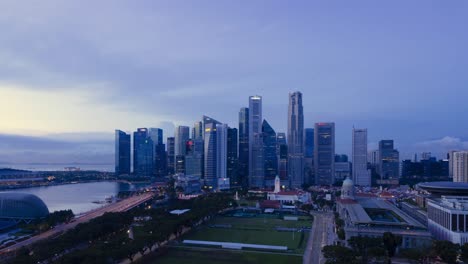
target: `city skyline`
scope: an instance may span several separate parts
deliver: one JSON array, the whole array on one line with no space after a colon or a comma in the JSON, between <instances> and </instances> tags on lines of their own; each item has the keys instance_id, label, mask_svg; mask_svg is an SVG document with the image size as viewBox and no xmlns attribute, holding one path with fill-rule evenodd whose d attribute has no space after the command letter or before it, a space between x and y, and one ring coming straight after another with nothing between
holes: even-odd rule
<instances>
[{"instance_id":1,"label":"city skyline","mask_svg":"<svg viewBox=\"0 0 468 264\"><path fill-rule=\"evenodd\" d=\"M162 127L167 135L173 135L174 127L180 125L191 126L203 113L236 127L239 107L245 106L245 97L254 94L262 95L264 103L263 115L277 132L286 132L287 102L285 98L289 92L300 90L304 95L304 128L312 128L316 122L334 122L336 126L336 152L351 155L350 129L354 126L368 128L369 150L375 149L381 139L393 139L403 159L409 158L416 152L430 151L439 158L450 149L468 149L468 124L457 119L468 111L464 98L468 96L466 75L468 35L464 27L468 22L464 11L468 8L466 1L428 4L424 1L380 3L371 2L336 4L299 1L292 3L273 2L268 5L260 1L238 6L232 3L204 3L182 5L176 2L94 3L96 10L106 7L107 13L91 12L86 4L55 1L49 1L28 5L5 1L0 4L0 8L10 14L0 19L0 92L0 150L0 162L54 162L61 163L84 162L113 163L113 131L118 128L129 133L138 127ZM215 99L200 103L205 96Z\"/></svg>"}]
</instances>

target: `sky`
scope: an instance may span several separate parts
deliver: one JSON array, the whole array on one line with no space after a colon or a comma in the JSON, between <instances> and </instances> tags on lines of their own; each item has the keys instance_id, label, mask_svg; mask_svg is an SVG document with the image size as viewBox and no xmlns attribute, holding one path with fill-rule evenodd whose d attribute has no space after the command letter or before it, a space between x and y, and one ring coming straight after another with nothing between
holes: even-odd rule
<instances>
[{"instance_id":1,"label":"sky","mask_svg":"<svg viewBox=\"0 0 468 264\"><path fill-rule=\"evenodd\" d=\"M302 91L306 127L313 127L314 122L336 122L336 153L351 153L351 127L368 128L369 149L375 148L380 139L394 139L403 159L412 157L415 152L430 151L440 158L450 149L468 149L468 0L441 1L414 0L370 1L202 1L143 1L36 0L24 1L0 0L0 155L0 163L61 162L113 163L113 130L133 131L139 127L159 127L165 129L165 136L171 136L176 125L192 125L204 114L237 128L239 108L248 105L248 95L263 95L263 115L277 132L286 132L288 92Z\"/></svg>"}]
</instances>

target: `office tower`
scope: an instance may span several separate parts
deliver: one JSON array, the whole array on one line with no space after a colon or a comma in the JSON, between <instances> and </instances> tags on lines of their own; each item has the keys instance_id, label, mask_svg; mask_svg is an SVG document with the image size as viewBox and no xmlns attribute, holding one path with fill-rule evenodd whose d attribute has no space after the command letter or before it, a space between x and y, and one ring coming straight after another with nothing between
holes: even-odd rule
<instances>
[{"instance_id":1,"label":"office tower","mask_svg":"<svg viewBox=\"0 0 468 264\"><path fill-rule=\"evenodd\" d=\"M138 176L150 176L154 173L153 163L154 145L152 140L149 136L147 128L138 128L136 132L134 132L134 173Z\"/></svg>"},{"instance_id":2,"label":"office tower","mask_svg":"<svg viewBox=\"0 0 468 264\"><path fill-rule=\"evenodd\" d=\"M447 157L449 161L449 178L452 178L453 180L453 171L454 165L453 167L454 163L453 154L458 151L454 150L452 150L447 153Z\"/></svg>"},{"instance_id":3,"label":"office tower","mask_svg":"<svg viewBox=\"0 0 468 264\"><path fill-rule=\"evenodd\" d=\"M188 126L177 126L175 132L175 156L177 157L178 155L185 156L186 148L186 142L189 140L190 136L189 132L190 130Z\"/></svg>"},{"instance_id":4,"label":"office tower","mask_svg":"<svg viewBox=\"0 0 468 264\"><path fill-rule=\"evenodd\" d=\"M218 179L217 184L217 189L220 190L225 189L229 189L229 184L227 174L227 159L228 137L228 126L225 124L217 124L216 127L216 175ZM224 184L227 183L227 186Z\"/></svg>"},{"instance_id":5,"label":"office tower","mask_svg":"<svg viewBox=\"0 0 468 264\"><path fill-rule=\"evenodd\" d=\"M377 149L378 150L373 150L368 153L368 162L374 167L378 167L379 161L379 150Z\"/></svg>"},{"instance_id":6,"label":"office tower","mask_svg":"<svg viewBox=\"0 0 468 264\"><path fill-rule=\"evenodd\" d=\"M335 173L334 174L334 178L335 182L337 182L345 180L347 178L351 178L351 163L347 161L345 162L338 161L340 162L334 162L334 169Z\"/></svg>"},{"instance_id":7,"label":"office tower","mask_svg":"<svg viewBox=\"0 0 468 264\"><path fill-rule=\"evenodd\" d=\"M148 135L152 140L155 146L156 145L163 144L163 130L159 128L149 128L148 133Z\"/></svg>"},{"instance_id":8,"label":"office tower","mask_svg":"<svg viewBox=\"0 0 468 264\"><path fill-rule=\"evenodd\" d=\"M239 177L240 185L245 188L248 186L249 164L249 108L244 107L240 109L239 116L239 162L239 166L238 173Z\"/></svg>"},{"instance_id":9,"label":"office tower","mask_svg":"<svg viewBox=\"0 0 468 264\"><path fill-rule=\"evenodd\" d=\"M379 173L382 180L394 180L394 181L399 179L399 153L394 147L394 140L381 140L379 143Z\"/></svg>"},{"instance_id":10,"label":"office tower","mask_svg":"<svg viewBox=\"0 0 468 264\"><path fill-rule=\"evenodd\" d=\"M230 184L234 186L239 186L240 184L238 174L238 132L237 128L228 128L227 139L227 176L230 180Z\"/></svg>"},{"instance_id":11,"label":"office tower","mask_svg":"<svg viewBox=\"0 0 468 264\"><path fill-rule=\"evenodd\" d=\"M192 145L190 150L185 157L185 174L188 175L199 176L201 180L203 173L203 148L204 148L202 136L198 138L192 140Z\"/></svg>"},{"instance_id":12,"label":"office tower","mask_svg":"<svg viewBox=\"0 0 468 264\"><path fill-rule=\"evenodd\" d=\"M276 133L269 123L265 120L263 120L262 127L263 138L264 168L264 173L265 181L267 186L274 186L274 182L275 178L278 174L278 165L277 146L277 142Z\"/></svg>"},{"instance_id":13,"label":"office tower","mask_svg":"<svg viewBox=\"0 0 468 264\"><path fill-rule=\"evenodd\" d=\"M288 141L288 164L289 178L291 182L291 188L300 188L304 183L304 121L302 101L302 93L299 92L289 93L288 123Z\"/></svg>"},{"instance_id":14,"label":"office tower","mask_svg":"<svg viewBox=\"0 0 468 264\"><path fill-rule=\"evenodd\" d=\"M155 177L160 178L162 178L168 174L167 171L167 164L168 158L167 160L166 145L164 144L157 144L155 147L154 168L154 173Z\"/></svg>"},{"instance_id":15,"label":"office tower","mask_svg":"<svg viewBox=\"0 0 468 264\"><path fill-rule=\"evenodd\" d=\"M453 181L456 182L462 182L467 183L468 181L468 151L458 151L452 153L453 159L452 157L453 163L452 162L453 169Z\"/></svg>"},{"instance_id":16,"label":"office tower","mask_svg":"<svg viewBox=\"0 0 468 264\"><path fill-rule=\"evenodd\" d=\"M198 121L194 123L194 126L192 130L192 139L204 138L203 137L203 123L202 121Z\"/></svg>"},{"instance_id":17,"label":"office tower","mask_svg":"<svg viewBox=\"0 0 468 264\"><path fill-rule=\"evenodd\" d=\"M204 178L205 184L208 188L213 189L217 189L217 125L222 123L208 117L204 116L203 120L204 130Z\"/></svg>"},{"instance_id":18,"label":"office tower","mask_svg":"<svg viewBox=\"0 0 468 264\"><path fill-rule=\"evenodd\" d=\"M168 137L167 140L167 171L168 175L173 175L175 172L175 138L173 137Z\"/></svg>"},{"instance_id":19,"label":"office tower","mask_svg":"<svg viewBox=\"0 0 468 264\"><path fill-rule=\"evenodd\" d=\"M287 147L286 134L281 132L280 132L278 133L277 134L277 146L278 166L278 174L282 182L288 182L288 166L287 168L288 158Z\"/></svg>"},{"instance_id":20,"label":"office tower","mask_svg":"<svg viewBox=\"0 0 468 264\"><path fill-rule=\"evenodd\" d=\"M335 123L316 123L314 131L315 132L314 139L315 150L314 153L315 183L317 185L331 185L335 182L334 178L335 174L334 170L335 152Z\"/></svg>"},{"instance_id":21,"label":"office tower","mask_svg":"<svg viewBox=\"0 0 468 264\"><path fill-rule=\"evenodd\" d=\"M345 154L335 154L335 159L334 157L335 163L338 162L348 162L348 156Z\"/></svg>"},{"instance_id":22,"label":"office tower","mask_svg":"<svg viewBox=\"0 0 468 264\"><path fill-rule=\"evenodd\" d=\"M371 186L371 173L367 166L367 129L359 129L353 128L352 133L352 179L355 185L362 186Z\"/></svg>"},{"instance_id":23,"label":"office tower","mask_svg":"<svg viewBox=\"0 0 468 264\"><path fill-rule=\"evenodd\" d=\"M304 179L306 184L313 184L315 183L314 178L313 157L314 151L314 129L312 128L307 128L305 129L304 140Z\"/></svg>"},{"instance_id":24,"label":"office tower","mask_svg":"<svg viewBox=\"0 0 468 264\"><path fill-rule=\"evenodd\" d=\"M115 173L118 177L118 175L130 174L131 170L131 136L120 130L115 130Z\"/></svg>"},{"instance_id":25,"label":"office tower","mask_svg":"<svg viewBox=\"0 0 468 264\"><path fill-rule=\"evenodd\" d=\"M263 152L262 125L262 96L250 96L249 99L249 187L260 188L264 187L264 161Z\"/></svg>"}]
</instances>

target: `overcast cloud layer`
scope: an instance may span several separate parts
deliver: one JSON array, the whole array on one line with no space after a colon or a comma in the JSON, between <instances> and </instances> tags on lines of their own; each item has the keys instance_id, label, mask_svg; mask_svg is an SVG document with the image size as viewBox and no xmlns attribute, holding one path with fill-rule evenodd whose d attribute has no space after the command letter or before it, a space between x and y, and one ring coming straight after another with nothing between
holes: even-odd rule
<instances>
[{"instance_id":1,"label":"overcast cloud layer","mask_svg":"<svg viewBox=\"0 0 468 264\"><path fill-rule=\"evenodd\" d=\"M12 162L76 162L87 161L112 162L114 129L133 130L138 127L165 127L165 137L172 134L174 125L191 125L205 114L236 127L239 108L247 105L249 95L262 94L264 116L277 131L286 131L288 93L297 90L303 91L306 128L320 121L336 121L337 153L350 153L352 126L368 128L370 145L375 146L379 139L394 139L404 158L415 152L430 151L440 156L448 149L467 148L468 132L468 30L468 2L463 0L440 1L264 1L35 1L0 1L0 130L0 160ZM31 147L23 142L32 142Z\"/></svg>"}]
</instances>

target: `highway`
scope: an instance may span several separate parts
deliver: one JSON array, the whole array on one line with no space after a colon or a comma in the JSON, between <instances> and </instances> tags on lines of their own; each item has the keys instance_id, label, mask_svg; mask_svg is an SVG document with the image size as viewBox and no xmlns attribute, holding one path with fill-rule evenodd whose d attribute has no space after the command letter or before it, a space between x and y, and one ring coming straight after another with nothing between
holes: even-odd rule
<instances>
[{"instance_id":1,"label":"highway","mask_svg":"<svg viewBox=\"0 0 468 264\"><path fill-rule=\"evenodd\" d=\"M333 229L334 222L333 219L333 214L327 213L313 212L314 220L312 227L311 233L304 253L303 264L322 264L326 261L322 254L322 247L324 246L333 244L335 237Z\"/></svg>"},{"instance_id":2,"label":"highway","mask_svg":"<svg viewBox=\"0 0 468 264\"><path fill-rule=\"evenodd\" d=\"M23 246L27 246L35 243L41 240L54 237L60 235L60 234L76 227L78 224L87 222L94 218L101 216L105 213L110 212L122 212L127 211L153 198L154 194L149 192L143 194L127 198L115 203L93 210L82 215L74 219L68 223L59 225L54 228L23 241L17 243L6 248L0 249L0 254L7 253L17 250Z\"/></svg>"}]
</instances>

